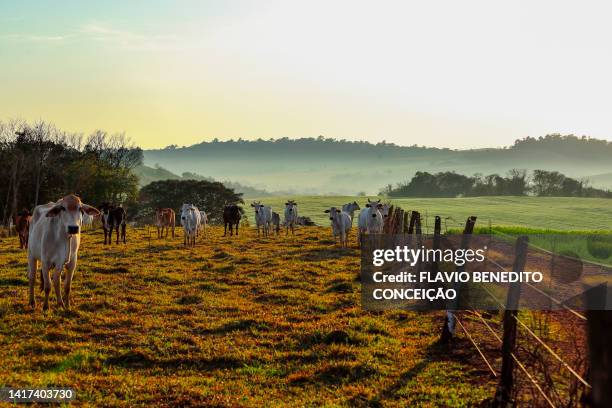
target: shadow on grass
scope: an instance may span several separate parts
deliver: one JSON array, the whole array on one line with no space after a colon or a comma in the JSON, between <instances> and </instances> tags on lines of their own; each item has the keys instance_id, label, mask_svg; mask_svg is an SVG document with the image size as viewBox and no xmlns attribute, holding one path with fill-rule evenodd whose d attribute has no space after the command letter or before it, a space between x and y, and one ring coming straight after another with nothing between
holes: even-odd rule
<instances>
[{"instance_id":1,"label":"shadow on grass","mask_svg":"<svg viewBox=\"0 0 612 408\"><path fill-rule=\"evenodd\" d=\"M0 287L5 286L28 286L28 282L26 279L12 278L0 278Z\"/></svg>"},{"instance_id":2,"label":"shadow on grass","mask_svg":"<svg viewBox=\"0 0 612 408\"><path fill-rule=\"evenodd\" d=\"M343 248L335 247L328 248L324 247L325 248L315 248L306 250L302 249L289 253L288 256L293 257L297 257L300 261L312 262L330 260L341 259L347 257L359 257L355 250Z\"/></svg>"},{"instance_id":3,"label":"shadow on grass","mask_svg":"<svg viewBox=\"0 0 612 408\"><path fill-rule=\"evenodd\" d=\"M255 320L249 319L245 319L243 320L238 320L230 322L214 328L208 329L201 329L197 330L197 334L205 334L222 335L234 332L241 331L248 331L254 329L260 331L269 331L270 327L267 323L259 322Z\"/></svg>"},{"instance_id":4,"label":"shadow on grass","mask_svg":"<svg viewBox=\"0 0 612 408\"><path fill-rule=\"evenodd\" d=\"M161 368L164 369L195 369L199 370L234 369L242 367L247 363L245 360L232 357L222 357L204 358L200 357L182 358L177 358L165 360L157 360L152 356L142 351L136 350L131 350L121 354L107 358L104 362L105 365L119 366L124 368L139 369ZM249 363L252 364L254 360L249 358Z\"/></svg>"}]
</instances>

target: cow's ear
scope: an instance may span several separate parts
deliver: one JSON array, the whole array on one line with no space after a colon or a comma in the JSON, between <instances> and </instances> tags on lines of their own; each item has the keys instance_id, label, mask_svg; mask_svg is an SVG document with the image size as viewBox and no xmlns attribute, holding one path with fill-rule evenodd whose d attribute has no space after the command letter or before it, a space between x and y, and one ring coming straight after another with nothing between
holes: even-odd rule
<instances>
[{"instance_id":1,"label":"cow's ear","mask_svg":"<svg viewBox=\"0 0 612 408\"><path fill-rule=\"evenodd\" d=\"M381 204L377 204L377 208L380 209L382 209L383 205Z\"/></svg>"},{"instance_id":2,"label":"cow's ear","mask_svg":"<svg viewBox=\"0 0 612 408\"><path fill-rule=\"evenodd\" d=\"M83 212L89 215L95 216L100 214L100 211L94 207L91 206L83 203L81 208Z\"/></svg>"},{"instance_id":3,"label":"cow's ear","mask_svg":"<svg viewBox=\"0 0 612 408\"><path fill-rule=\"evenodd\" d=\"M370 205L368 202L366 205L365 203L365 207L368 207L369 209Z\"/></svg>"},{"instance_id":4,"label":"cow's ear","mask_svg":"<svg viewBox=\"0 0 612 408\"><path fill-rule=\"evenodd\" d=\"M341 210L337 209L336 208L336 213L341 213Z\"/></svg>"},{"instance_id":5,"label":"cow's ear","mask_svg":"<svg viewBox=\"0 0 612 408\"><path fill-rule=\"evenodd\" d=\"M60 212L64 210L64 207L60 205L56 205L53 207L47 212L46 217L54 217L61 213Z\"/></svg>"},{"instance_id":6,"label":"cow's ear","mask_svg":"<svg viewBox=\"0 0 612 408\"><path fill-rule=\"evenodd\" d=\"M287 201L285 204L286 206L290 204L288 203Z\"/></svg>"},{"instance_id":7,"label":"cow's ear","mask_svg":"<svg viewBox=\"0 0 612 408\"><path fill-rule=\"evenodd\" d=\"M330 213L330 210L328 209L323 212L325 213Z\"/></svg>"},{"instance_id":8,"label":"cow's ear","mask_svg":"<svg viewBox=\"0 0 612 408\"><path fill-rule=\"evenodd\" d=\"M255 205L253 204L251 204L251 207L255 207Z\"/></svg>"}]
</instances>

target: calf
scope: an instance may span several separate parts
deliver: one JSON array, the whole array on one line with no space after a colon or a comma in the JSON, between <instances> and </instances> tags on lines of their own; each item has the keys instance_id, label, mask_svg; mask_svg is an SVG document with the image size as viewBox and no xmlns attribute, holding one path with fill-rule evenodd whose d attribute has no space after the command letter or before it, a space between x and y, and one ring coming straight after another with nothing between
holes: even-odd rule
<instances>
[{"instance_id":1,"label":"calf","mask_svg":"<svg viewBox=\"0 0 612 408\"><path fill-rule=\"evenodd\" d=\"M294 227L298 222L298 211L297 204L294 200L290 200L285 203L284 221L286 228L286 234L288 235L290 228L293 236L294 233Z\"/></svg>"},{"instance_id":2,"label":"calf","mask_svg":"<svg viewBox=\"0 0 612 408\"><path fill-rule=\"evenodd\" d=\"M277 235L281 234L280 233L280 216L278 213L274 212L272 212L272 224Z\"/></svg>"},{"instance_id":3,"label":"calf","mask_svg":"<svg viewBox=\"0 0 612 408\"><path fill-rule=\"evenodd\" d=\"M121 238L124 244L126 243L126 232L127 214L121 205L117 206L111 204L106 202L99 207L102 212L102 216L101 219L104 232L104 243L106 246L108 238L108 245L112 244L112 233L114 228L116 231L116 244L119 244L120 234L120 228L121 230Z\"/></svg>"},{"instance_id":4,"label":"calf","mask_svg":"<svg viewBox=\"0 0 612 408\"><path fill-rule=\"evenodd\" d=\"M206 237L206 232L208 221L208 217L205 211L199 211L200 213L200 218L201 222L200 224L200 228L203 232L204 237Z\"/></svg>"},{"instance_id":5,"label":"calf","mask_svg":"<svg viewBox=\"0 0 612 408\"><path fill-rule=\"evenodd\" d=\"M376 201L370 201L369 198L365 209L360 212L358 224L360 235L367 233L370 234L379 234L383 233L384 219L388 215L389 205L380 203L380 200Z\"/></svg>"},{"instance_id":6,"label":"calf","mask_svg":"<svg viewBox=\"0 0 612 408\"><path fill-rule=\"evenodd\" d=\"M158 239L163 237L167 238L170 228L172 232L172 238L175 238L175 213L173 209L169 208L156 208L156 214L155 212L157 232ZM164 228L165 230L165 237L164 234Z\"/></svg>"},{"instance_id":7,"label":"calf","mask_svg":"<svg viewBox=\"0 0 612 408\"><path fill-rule=\"evenodd\" d=\"M263 235L267 237L269 235L270 227L272 220L272 211L271 207L267 206L258 202L254 201L251 205L255 211L255 218L258 234L259 237L260 233L260 228L264 229L263 230Z\"/></svg>"},{"instance_id":8,"label":"calf","mask_svg":"<svg viewBox=\"0 0 612 408\"><path fill-rule=\"evenodd\" d=\"M83 214L82 224L83 226L82 230L85 230L84 226L89 226L89 228L91 228L93 224L94 220L94 216L92 215L87 214Z\"/></svg>"},{"instance_id":9,"label":"calf","mask_svg":"<svg viewBox=\"0 0 612 408\"><path fill-rule=\"evenodd\" d=\"M340 244L342 248L347 247L348 239L348 235L351 229L352 224L350 215L343 211L335 207L332 207L328 210L323 211L329 214L329 218L331 222L333 237L334 235L334 241L336 240L336 236L340 236Z\"/></svg>"},{"instance_id":10,"label":"calf","mask_svg":"<svg viewBox=\"0 0 612 408\"><path fill-rule=\"evenodd\" d=\"M223 237L227 235L227 229L229 225L230 235L231 237L233 234L233 226L235 226L235 232L238 236L238 229L241 218L241 214L240 207L235 204L229 204L224 206L223 213L224 229L224 233Z\"/></svg>"},{"instance_id":11,"label":"calf","mask_svg":"<svg viewBox=\"0 0 612 408\"><path fill-rule=\"evenodd\" d=\"M49 295L51 288L50 270L54 267L53 282L58 305L66 308L70 307L70 294L72 278L77 264L77 259L80 242L80 229L83 214L94 215L100 212L97 209L81 202L80 198L74 195L69 195L56 202L38 206L34 209L30 229L30 243L28 251L29 303L32 308L35 308L34 288L38 263L42 263L41 278L41 287L45 292L43 310L49 309ZM60 290L61 274L66 267L63 298Z\"/></svg>"},{"instance_id":12,"label":"calf","mask_svg":"<svg viewBox=\"0 0 612 408\"><path fill-rule=\"evenodd\" d=\"M24 209L15 216L15 229L19 238L20 245L20 249L28 249L29 232L31 217L32 214L26 209Z\"/></svg>"},{"instance_id":13,"label":"calf","mask_svg":"<svg viewBox=\"0 0 612 408\"><path fill-rule=\"evenodd\" d=\"M351 216L351 223L355 215L354 214L355 210L360 210L360 207L356 201L351 202L353 203L347 203L342 206L342 210Z\"/></svg>"},{"instance_id":14,"label":"calf","mask_svg":"<svg viewBox=\"0 0 612 408\"><path fill-rule=\"evenodd\" d=\"M197 232L200 227L201 218L200 213L197 207L192 204L183 204L181 211L181 223L183 227L184 231L184 246L190 246L195 247L196 241Z\"/></svg>"}]
</instances>

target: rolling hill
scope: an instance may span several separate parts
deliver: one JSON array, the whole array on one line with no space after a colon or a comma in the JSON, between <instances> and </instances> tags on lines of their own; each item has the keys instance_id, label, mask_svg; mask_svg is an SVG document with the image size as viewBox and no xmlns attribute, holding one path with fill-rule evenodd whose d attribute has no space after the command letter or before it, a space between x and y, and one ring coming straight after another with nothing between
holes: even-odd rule
<instances>
[{"instance_id":1,"label":"rolling hill","mask_svg":"<svg viewBox=\"0 0 612 408\"><path fill-rule=\"evenodd\" d=\"M512 147L468 150L457 150L411 146L400 146L384 143L375 144L322 138L262 140L212 141L185 147L172 146L162 149L144 151L145 166L159 165L174 173L193 172L220 180L229 180L262 189L304 194L355 194L359 192L370 194L377 193L383 186L410 179L416 171L455 171L462 174L487 173L502 174L513 168L557 170L573 178L585 178L594 174L612 173L612 143L602 140L571 136L549 135L541 138L528 138L517 140Z\"/></svg>"}]
</instances>

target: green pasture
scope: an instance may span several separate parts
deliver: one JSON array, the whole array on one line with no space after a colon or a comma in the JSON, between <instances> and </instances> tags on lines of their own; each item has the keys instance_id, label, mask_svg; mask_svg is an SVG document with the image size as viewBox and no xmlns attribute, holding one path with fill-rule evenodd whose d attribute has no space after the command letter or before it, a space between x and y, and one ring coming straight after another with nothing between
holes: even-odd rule
<instances>
[{"instance_id":1,"label":"green pasture","mask_svg":"<svg viewBox=\"0 0 612 408\"><path fill-rule=\"evenodd\" d=\"M448 229L461 227L469 215L478 216L477 227L498 226L515 226L540 230L565 231L612 231L612 200L599 198L553 197L523 197L497 196L490 197L446 198L414 198L382 199L407 210L418 210L424 218L423 223L424 229L429 233L433 228L434 216L438 215L443 218L443 229ZM259 199L265 204L272 206L273 210L282 214L287 199L294 199L298 202L300 215L309 216L319 225L328 225L329 221L324 211L332 206L339 206L354 200L363 206L367 201L367 197L345 196L292 196L290 197L267 197ZM254 198L247 198L245 208L249 221L253 222L254 211L248 206Z\"/></svg>"}]
</instances>

